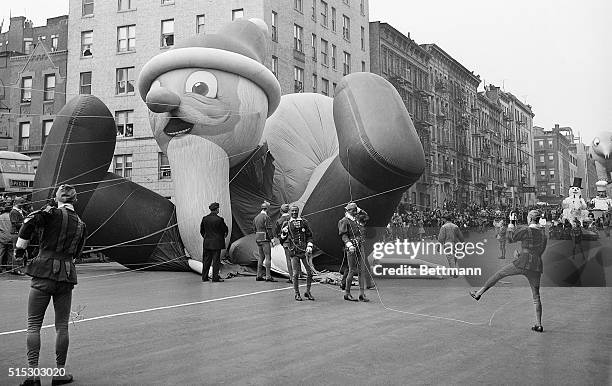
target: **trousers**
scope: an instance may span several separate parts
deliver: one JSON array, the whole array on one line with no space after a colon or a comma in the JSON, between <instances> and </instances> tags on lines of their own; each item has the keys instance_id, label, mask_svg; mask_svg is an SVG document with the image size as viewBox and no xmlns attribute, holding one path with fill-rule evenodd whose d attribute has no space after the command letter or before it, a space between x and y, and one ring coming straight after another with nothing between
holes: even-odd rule
<instances>
[{"instance_id":1,"label":"trousers","mask_svg":"<svg viewBox=\"0 0 612 386\"><path fill-rule=\"evenodd\" d=\"M266 279L271 277L270 267L271 269L271 246L270 242L258 242L257 245L258 245L259 253L257 267L257 277L263 277L265 271Z\"/></svg>"},{"instance_id":2,"label":"trousers","mask_svg":"<svg viewBox=\"0 0 612 386\"><path fill-rule=\"evenodd\" d=\"M203 263L202 278L204 279L208 278L208 275L211 265L213 270L212 277L215 280L219 278L220 262L220 256L221 250L215 249L214 250L210 249L203 249Z\"/></svg>"},{"instance_id":3,"label":"trousers","mask_svg":"<svg viewBox=\"0 0 612 386\"><path fill-rule=\"evenodd\" d=\"M64 366L66 362L69 343L69 339L68 324L70 315L73 285L69 283L58 282L49 279L33 278L28 300L27 339L27 355L29 367L37 367L39 362L40 340L40 332L47 307L52 297L55 314L55 319L56 341L55 347L56 353L56 363L58 367Z\"/></svg>"}]
</instances>

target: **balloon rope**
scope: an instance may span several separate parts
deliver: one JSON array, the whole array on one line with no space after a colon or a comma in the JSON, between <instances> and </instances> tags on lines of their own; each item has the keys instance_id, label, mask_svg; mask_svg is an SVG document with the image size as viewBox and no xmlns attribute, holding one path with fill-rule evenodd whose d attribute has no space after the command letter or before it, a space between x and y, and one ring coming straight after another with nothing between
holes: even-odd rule
<instances>
[{"instance_id":1,"label":"balloon rope","mask_svg":"<svg viewBox=\"0 0 612 386\"><path fill-rule=\"evenodd\" d=\"M127 201L136 191L137 190L133 190L123 201L107 219L95 230L91 233L87 235L87 239L91 237L105 225L124 205Z\"/></svg>"}]
</instances>

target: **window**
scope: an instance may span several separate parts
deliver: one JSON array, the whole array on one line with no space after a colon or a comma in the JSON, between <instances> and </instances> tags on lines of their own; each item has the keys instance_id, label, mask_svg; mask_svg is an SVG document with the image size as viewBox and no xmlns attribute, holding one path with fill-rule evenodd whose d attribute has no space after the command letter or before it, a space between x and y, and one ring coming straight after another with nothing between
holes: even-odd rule
<instances>
[{"instance_id":1,"label":"window","mask_svg":"<svg viewBox=\"0 0 612 386\"><path fill-rule=\"evenodd\" d=\"M124 110L122 111L116 111L115 116L116 125L117 133L117 137L133 137L133 110Z\"/></svg>"},{"instance_id":2,"label":"window","mask_svg":"<svg viewBox=\"0 0 612 386\"><path fill-rule=\"evenodd\" d=\"M335 7L331 7L331 17L332 31L336 32L336 9Z\"/></svg>"},{"instance_id":3,"label":"window","mask_svg":"<svg viewBox=\"0 0 612 386\"><path fill-rule=\"evenodd\" d=\"M317 17L316 10L316 4L317 0L310 0L312 1L311 12L311 18L316 22Z\"/></svg>"},{"instance_id":4,"label":"window","mask_svg":"<svg viewBox=\"0 0 612 386\"><path fill-rule=\"evenodd\" d=\"M301 13L303 12L303 0L294 0L294 9Z\"/></svg>"},{"instance_id":5,"label":"window","mask_svg":"<svg viewBox=\"0 0 612 386\"><path fill-rule=\"evenodd\" d=\"M328 66L328 43L326 40L322 39L321 40L321 47L322 63L324 66Z\"/></svg>"},{"instance_id":6,"label":"window","mask_svg":"<svg viewBox=\"0 0 612 386\"><path fill-rule=\"evenodd\" d=\"M59 40L57 35L51 35L51 51L57 51L58 49L58 40Z\"/></svg>"},{"instance_id":7,"label":"window","mask_svg":"<svg viewBox=\"0 0 612 386\"><path fill-rule=\"evenodd\" d=\"M295 66L297 67L294 67L294 92L298 93L299 92L303 92L303 69L299 67Z\"/></svg>"},{"instance_id":8,"label":"window","mask_svg":"<svg viewBox=\"0 0 612 386\"><path fill-rule=\"evenodd\" d=\"M318 88L318 81L317 74L313 73L312 76L312 90L315 94L317 92Z\"/></svg>"},{"instance_id":9,"label":"window","mask_svg":"<svg viewBox=\"0 0 612 386\"><path fill-rule=\"evenodd\" d=\"M554 179L555 177L555 171L553 170L549 170L549 177L550 179Z\"/></svg>"},{"instance_id":10,"label":"window","mask_svg":"<svg viewBox=\"0 0 612 386\"><path fill-rule=\"evenodd\" d=\"M343 38L349 41L350 41L350 18L345 15L343 15L343 30L342 28L343 34Z\"/></svg>"},{"instance_id":11,"label":"window","mask_svg":"<svg viewBox=\"0 0 612 386\"><path fill-rule=\"evenodd\" d=\"M328 6L327 2L323 1L321 1L321 24L325 27L329 26L328 25Z\"/></svg>"},{"instance_id":12,"label":"window","mask_svg":"<svg viewBox=\"0 0 612 386\"><path fill-rule=\"evenodd\" d=\"M32 51L33 43L33 39L31 38L24 38L24 53L26 54L30 54Z\"/></svg>"},{"instance_id":13,"label":"window","mask_svg":"<svg viewBox=\"0 0 612 386\"><path fill-rule=\"evenodd\" d=\"M332 45L331 55L332 69L336 70L336 47L333 43Z\"/></svg>"},{"instance_id":14,"label":"window","mask_svg":"<svg viewBox=\"0 0 612 386\"><path fill-rule=\"evenodd\" d=\"M92 73L90 72L84 72L80 73L80 88L79 93L82 94L91 94Z\"/></svg>"},{"instance_id":15,"label":"window","mask_svg":"<svg viewBox=\"0 0 612 386\"><path fill-rule=\"evenodd\" d=\"M53 120L44 120L43 123L42 142L43 146L45 142L50 133L53 124Z\"/></svg>"},{"instance_id":16,"label":"window","mask_svg":"<svg viewBox=\"0 0 612 386\"><path fill-rule=\"evenodd\" d=\"M555 195L555 190L556 192L555 188L556 188L555 184L550 184L549 187L552 195Z\"/></svg>"},{"instance_id":17,"label":"window","mask_svg":"<svg viewBox=\"0 0 612 386\"><path fill-rule=\"evenodd\" d=\"M332 93L333 95L331 96L335 95L336 91L336 89L337 83L333 82L332 85Z\"/></svg>"},{"instance_id":18,"label":"window","mask_svg":"<svg viewBox=\"0 0 612 386\"><path fill-rule=\"evenodd\" d=\"M132 0L118 0L118 11L124 11L131 10L132 8Z\"/></svg>"},{"instance_id":19,"label":"window","mask_svg":"<svg viewBox=\"0 0 612 386\"><path fill-rule=\"evenodd\" d=\"M328 96L329 94L329 80L322 78L322 84L321 93L324 95Z\"/></svg>"},{"instance_id":20,"label":"window","mask_svg":"<svg viewBox=\"0 0 612 386\"><path fill-rule=\"evenodd\" d=\"M44 76L44 93L43 100L45 101L49 101L54 99L54 95L56 79L55 74L49 74Z\"/></svg>"},{"instance_id":21,"label":"window","mask_svg":"<svg viewBox=\"0 0 612 386\"><path fill-rule=\"evenodd\" d=\"M84 57L92 56L93 31L85 31L81 32L81 56Z\"/></svg>"},{"instance_id":22,"label":"window","mask_svg":"<svg viewBox=\"0 0 612 386\"><path fill-rule=\"evenodd\" d=\"M174 19L169 19L161 21L161 47L169 47L174 45Z\"/></svg>"},{"instance_id":23,"label":"window","mask_svg":"<svg viewBox=\"0 0 612 386\"><path fill-rule=\"evenodd\" d=\"M275 77L278 79L278 57L274 56L272 56L272 71Z\"/></svg>"},{"instance_id":24,"label":"window","mask_svg":"<svg viewBox=\"0 0 612 386\"><path fill-rule=\"evenodd\" d=\"M548 147L552 148L553 146L553 141L554 140L550 139L548 141Z\"/></svg>"},{"instance_id":25,"label":"window","mask_svg":"<svg viewBox=\"0 0 612 386\"><path fill-rule=\"evenodd\" d=\"M317 49L316 45L317 39L316 34L312 34L311 38L312 54L312 59L315 63L317 60Z\"/></svg>"},{"instance_id":26,"label":"window","mask_svg":"<svg viewBox=\"0 0 612 386\"><path fill-rule=\"evenodd\" d=\"M539 155L539 161L540 163L544 163L545 162L545 158L544 155Z\"/></svg>"},{"instance_id":27,"label":"window","mask_svg":"<svg viewBox=\"0 0 612 386\"><path fill-rule=\"evenodd\" d=\"M548 155L549 162L550 161L554 161L554 153L553 155L552 153Z\"/></svg>"},{"instance_id":28,"label":"window","mask_svg":"<svg viewBox=\"0 0 612 386\"><path fill-rule=\"evenodd\" d=\"M24 77L22 78L21 87L21 103L30 103L32 98L32 77Z\"/></svg>"},{"instance_id":29,"label":"window","mask_svg":"<svg viewBox=\"0 0 612 386\"><path fill-rule=\"evenodd\" d=\"M122 177L129 179L132 174L132 155L131 154L127 155L118 155L114 156L114 161L113 163L114 167L113 172L118 175Z\"/></svg>"},{"instance_id":30,"label":"window","mask_svg":"<svg viewBox=\"0 0 612 386\"><path fill-rule=\"evenodd\" d=\"M364 51L366 50L365 45L365 28L363 27L360 28L361 50Z\"/></svg>"},{"instance_id":31,"label":"window","mask_svg":"<svg viewBox=\"0 0 612 386\"><path fill-rule=\"evenodd\" d=\"M277 28L278 16L276 12L274 11L272 11L271 26L272 34L271 32L272 41L278 42L278 33Z\"/></svg>"},{"instance_id":32,"label":"window","mask_svg":"<svg viewBox=\"0 0 612 386\"><path fill-rule=\"evenodd\" d=\"M129 67L125 68L121 68L117 69L116 74L116 95L126 95L134 93L134 67Z\"/></svg>"},{"instance_id":33,"label":"window","mask_svg":"<svg viewBox=\"0 0 612 386\"><path fill-rule=\"evenodd\" d=\"M545 147L544 146L544 141L542 140L538 140L538 146L541 148Z\"/></svg>"},{"instance_id":34,"label":"window","mask_svg":"<svg viewBox=\"0 0 612 386\"><path fill-rule=\"evenodd\" d=\"M294 24L294 48L296 51L303 52L303 29L300 25Z\"/></svg>"},{"instance_id":35,"label":"window","mask_svg":"<svg viewBox=\"0 0 612 386\"><path fill-rule=\"evenodd\" d=\"M94 0L82 0L82 16L84 16L93 15L94 9Z\"/></svg>"},{"instance_id":36,"label":"window","mask_svg":"<svg viewBox=\"0 0 612 386\"><path fill-rule=\"evenodd\" d=\"M27 151L29 148L30 126L30 122L23 122L19 124L19 136L18 145L19 151Z\"/></svg>"},{"instance_id":37,"label":"window","mask_svg":"<svg viewBox=\"0 0 612 386\"><path fill-rule=\"evenodd\" d=\"M203 14L196 16L196 32L197 34L204 33L205 23L205 15Z\"/></svg>"},{"instance_id":38,"label":"window","mask_svg":"<svg viewBox=\"0 0 612 386\"><path fill-rule=\"evenodd\" d=\"M159 177L158 177L160 180L165 179L171 179L171 169L169 161L167 155L161 152L160 151L158 158L158 165Z\"/></svg>"},{"instance_id":39,"label":"window","mask_svg":"<svg viewBox=\"0 0 612 386\"><path fill-rule=\"evenodd\" d=\"M343 59L344 57L343 68L343 75L347 75L350 74L351 70L350 64L351 62L351 56L349 53L345 52L344 51Z\"/></svg>"},{"instance_id":40,"label":"window","mask_svg":"<svg viewBox=\"0 0 612 386\"><path fill-rule=\"evenodd\" d=\"M545 177L546 173L545 174L545 170L541 170L540 173L541 176L544 177Z\"/></svg>"},{"instance_id":41,"label":"window","mask_svg":"<svg viewBox=\"0 0 612 386\"><path fill-rule=\"evenodd\" d=\"M361 61L361 72L366 72L366 65L365 61Z\"/></svg>"},{"instance_id":42,"label":"window","mask_svg":"<svg viewBox=\"0 0 612 386\"><path fill-rule=\"evenodd\" d=\"M130 26L126 26L118 27L117 34L117 52L124 52L135 51L135 47L136 41L135 36L136 30L135 32L136 26L131 24Z\"/></svg>"},{"instance_id":43,"label":"window","mask_svg":"<svg viewBox=\"0 0 612 386\"><path fill-rule=\"evenodd\" d=\"M244 13L243 8L239 8L241 9L236 9L232 10L232 21L239 19L244 17Z\"/></svg>"},{"instance_id":44,"label":"window","mask_svg":"<svg viewBox=\"0 0 612 386\"><path fill-rule=\"evenodd\" d=\"M161 0L161 5L171 5L175 3L175 1L173 0Z\"/></svg>"},{"instance_id":45,"label":"window","mask_svg":"<svg viewBox=\"0 0 612 386\"><path fill-rule=\"evenodd\" d=\"M360 0L360 14L365 16L365 9L364 0Z\"/></svg>"}]
</instances>

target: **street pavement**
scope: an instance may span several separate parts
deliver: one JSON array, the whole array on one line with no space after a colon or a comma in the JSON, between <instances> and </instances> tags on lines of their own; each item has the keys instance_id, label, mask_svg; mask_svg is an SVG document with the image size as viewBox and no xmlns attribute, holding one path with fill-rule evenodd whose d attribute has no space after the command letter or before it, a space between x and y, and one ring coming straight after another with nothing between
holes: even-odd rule
<instances>
[{"instance_id":1,"label":"street pavement","mask_svg":"<svg viewBox=\"0 0 612 386\"><path fill-rule=\"evenodd\" d=\"M143 384L313 385L512 384L585 384L606 385L612 383L612 301L612 289L608 287L543 287L542 294L545 333L540 334L530 331L535 315L530 290L522 276L509 278L487 293L479 303L467 295L473 284L467 278L447 279L378 279L378 289L366 291L371 303L345 302L337 286L318 284L311 290L317 301L295 302L291 286L280 279L278 283L256 282L254 277L236 277L221 283L202 283L198 275L191 273L129 271L115 263L78 265L79 283L74 291L68 365L75 377L74 385ZM29 280L0 274L0 385L18 384L21 379L8 376L9 368L26 367L25 331ZM41 367L54 367L54 329L42 329ZM44 325L53 324L53 310L49 307ZM495 265L499 264L494 254L488 258ZM43 376L43 384L50 384L50 378Z\"/></svg>"}]
</instances>

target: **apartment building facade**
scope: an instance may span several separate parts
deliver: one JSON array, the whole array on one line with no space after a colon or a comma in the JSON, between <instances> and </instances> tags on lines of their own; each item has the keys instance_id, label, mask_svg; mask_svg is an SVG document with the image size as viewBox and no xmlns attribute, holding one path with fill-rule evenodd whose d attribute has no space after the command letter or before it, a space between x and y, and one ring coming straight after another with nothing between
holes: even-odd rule
<instances>
[{"instance_id":1,"label":"apartment building facade","mask_svg":"<svg viewBox=\"0 0 612 386\"><path fill-rule=\"evenodd\" d=\"M431 169L432 159L431 130L433 123L433 115L430 109L433 96L432 88L429 80L429 71L428 66L431 55L411 38L409 34L403 34L388 24L377 21L370 23L370 34L369 38L370 52L370 71L384 77L396 88L401 96L412 119L424 149L426 162L426 167L422 176L404 195L403 201L416 205L423 208L430 207L432 203L431 184Z\"/></svg>"},{"instance_id":2,"label":"apartment building facade","mask_svg":"<svg viewBox=\"0 0 612 386\"><path fill-rule=\"evenodd\" d=\"M472 111L471 107L476 105L477 97L477 88L480 83L480 77L466 68L436 44L425 44L421 45L431 56L429 63L429 84L433 86L430 110L433 114L432 141L433 145L431 163L433 206L439 206L452 204L460 207L483 202L481 182L482 164L479 156L483 145L475 126L476 118Z\"/></svg>"},{"instance_id":3,"label":"apartment building facade","mask_svg":"<svg viewBox=\"0 0 612 386\"><path fill-rule=\"evenodd\" d=\"M32 22L22 16L10 18L9 30L0 35L0 148L25 154L32 158L34 167L37 167L45 140L49 134L55 115L64 105L66 101L65 89L66 85L67 63L68 15L48 18L46 26L34 26Z\"/></svg>"},{"instance_id":4,"label":"apartment building facade","mask_svg":"<svg viewBox=\"0 0 612 386\"><path fill-rule=\"evenodd\" d=\"M213 33L225 24L237 18L258 18L264 20L268 26L270 37L265 65L278 77L283 93L304 92L318 92L332 97L335 86L346 73L369 70L368 33L368 3L364 0L293 0L289 2L280 0L209 1L205 3L182 0L122 0L116 1L70 0L69 50L67 92L69 97L86 93L95 95L103 101L114 115L117 127L117 143L111 171L128 178L166 197L173 197L172 178L166 156L162 154L150 131L147 108L138 94L135 83L141 68L153 56L172 48L174 44L197 35Z\"/></svg>"},{"instance_id":5,"label":"apartment building facade","mask_svg":"<svg viewBox=\"0 0 612 386\"><path fill-rule=\"evenodd\" d=\"M537 177L537 200L551 204L559 204L567 196L574 177L578 177L583 178L582 188L585 189L585 180L583 175L578 175L578 161L574 148L574 136L571 128L567 127L561 127L557 124L552 128L534 127L534 146Z\"/></svg>"}]
</instances>

